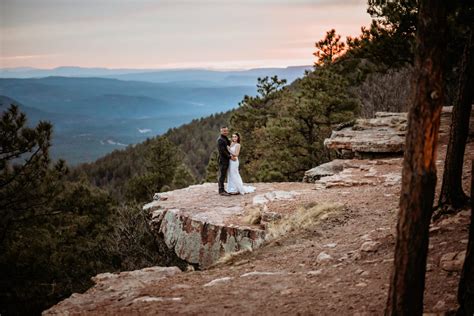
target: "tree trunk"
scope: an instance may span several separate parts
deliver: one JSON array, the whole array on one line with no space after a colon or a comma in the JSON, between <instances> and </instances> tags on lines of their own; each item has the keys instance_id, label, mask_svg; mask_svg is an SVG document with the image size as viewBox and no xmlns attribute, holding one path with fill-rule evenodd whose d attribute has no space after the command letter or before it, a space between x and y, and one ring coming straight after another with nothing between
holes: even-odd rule
<instances>
[{"instance_id":1,"label":"tree trunk","mask_svg":"<svg viewBox=\"0 0 474 316\"><path fill-rule=\"evenodd\" d=\"M464 263L462 272L459 284L458 292L458 296L459 308L456 315L461 316L470 316L474 315L474 215L474 199L471 198L471 221L469 231L469 237L466 256ZM474 160L472 161L471 184L471 197L474 197Z\"/></svg>"},{"instance_id":2,"label":"tree trunk","mask_svg":"<svg viewBox=\"0 0 474 316\"><path fill-rule=\"evenodd\" d=\"M445 56L446 12L447 1L441 0L420 0L419 5L419 10L416 42L417 48L415 55L415 69L413 77L412 104L409 115L408 126L402 176L402 187L401 192L394 265L392 273L389 294L385 311L386 315L421 315L423 310L423 296L425 281L426 258L428 249L429 227L433 204L436 181L436 158L438 134L441 110L444 102L443 69L443 64Z\"/></svg>"},{"instance_id":3,"label":"tree trunk","mask_svg":"<svg viewBox=\"0 0 474 316\"><path fill-rule=\"evenodd\" d=\"M462 186L462 175L465 147L469 131L470 116L474 91L474 69L473 65L474 61L473 42L473 33L471 30L463 53L461 70L456 102L453 107L452 118L452 122L450 130L450 136L446 156L441 191L439 201L439 206L451 206L455 208L461 208L467 201L467 197L464 192Z\"/></svg>"}]
</instances>

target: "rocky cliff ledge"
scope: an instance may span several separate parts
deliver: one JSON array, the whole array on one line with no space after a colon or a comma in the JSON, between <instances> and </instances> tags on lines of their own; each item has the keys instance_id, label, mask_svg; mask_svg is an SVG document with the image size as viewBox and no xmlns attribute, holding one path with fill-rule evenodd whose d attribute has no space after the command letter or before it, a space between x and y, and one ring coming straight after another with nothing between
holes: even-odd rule
<instances>
[{"instance_id":1,"label":"rocky cliff ledge","mask_svg":"<svg viewBox=\"0 0 474 316\"><path fill-rule=\"evenodd\" d=\"M185 261L202 269L210 266L226 253L256 249L262 245L266 237L265 226L265 220L269 221L273 219L280 218L278 202L298 199L300 195L304 195L311 191L312 187L294 183L262 184L255 184L257 193L225 197L219 196L217 192L217 184L213 183L200 184L183 189L160 194L159 199L144 206L145 210L151 213L151 225L153 230L158 237L163 239L167 247L175 252L177 256ZM263 220L254 225L248 219L248 214L260 213Z\"/></svg>"},{"instance_id":2,"label":"rocky cliff ledge","mask_svg":"<svg viewBox=\"0 0 474 316\"><path fill-rule=\"evenodd\" d=\"M217 193L217 184L204 184L161 194L158 198L144 207L150 214L153 231L177 257L204 271L182 272L176 267L155 267L116 274L100 274L92 279L97 284L83 294L75 294L44 312L43 315L115 315L198 314L270 314L274 313L293 314L377 314L385 305L387 272L391 268L393 257L394 231L401 178L402 157L374 160L338 159L309 170L304 178L307 183L257 183L255 193L242 196L221 197ZM456 305L456 297L444 293L455 293L461 260L467 239L467 227L470 212L466 211L457 216L432 223L429 255L427 267L429 281L425 295L427 310L439 312ZM337 143L353 154L362 148L369 149L377 143L377 138L392 133L400 144L387 146L398 154L403 145L405 114L378 114L374 120L360 121L353 126L336 132L326 144L330 147ZM297 232L289 238L281 238L268 243L273 224L284 223L301 209L315 205L336 202L344 205L344 210L313 223L309 230ZM442 115L438 158L444 157L449 129L450 108L444 108ZM362 141L358 128L371 129L372 145L353 146L353 139ZM256 248L235 257L227 262L206 270L226 254ZM469 143L466 152L466 162L474 157L474 143ZM466 182L470 179L470 164L465 166ZM441 174L444 161L439 159L436 166Z\"/></svg>"},{"instance_id":3,"label":"rocky cliff ledge","mask_svg":"<svg viewBox=\"0 0 474 316\"><path fill-rule=\"evenodd\" d=\"M336 151L342 158L377 158L391 156L401 156L404 150L407 125L407 113L377 112L374 118L366 119L361 118L356 120L353 125L344 127L333 131L330 137L324 141L324 145L328 148ZM445 142L449 136L452 111L452 107L444 107L442 111L439 135L440 141ZM474 112L472 110L470 132L472 138L474 131Z\"/></svg>"}]
</instances>

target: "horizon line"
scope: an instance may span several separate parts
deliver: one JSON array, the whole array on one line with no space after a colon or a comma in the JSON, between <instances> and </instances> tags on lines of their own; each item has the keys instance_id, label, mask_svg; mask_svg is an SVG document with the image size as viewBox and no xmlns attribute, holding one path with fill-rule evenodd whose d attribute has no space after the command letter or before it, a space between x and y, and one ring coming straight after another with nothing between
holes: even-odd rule
<instances>
[{"instance_id":1,"label":"horizon line","mask_svg":"<svg viewBox=\"0 0 474 316\"><path fill-rule=\"evenodd\" d=\"M63 68L95 69L114 70L160 70L164 71L171 70L202 70L219 71L246 70L259 69L278 68L282 69L294 67L311 67L315 65L311 64L291 64L293 65L279 66L266 65L251 67L227 67L205 66L185 67L187 66L179 67L125 67L118 67L116 68L112 67L90 66L80 66L68 65L58 66L50 68L42 68L29 66L7 67L0 67L0 71L9 70L16 70L25 69L25 71L30 70L55 70Z\"/></svg>"}]
</instances>

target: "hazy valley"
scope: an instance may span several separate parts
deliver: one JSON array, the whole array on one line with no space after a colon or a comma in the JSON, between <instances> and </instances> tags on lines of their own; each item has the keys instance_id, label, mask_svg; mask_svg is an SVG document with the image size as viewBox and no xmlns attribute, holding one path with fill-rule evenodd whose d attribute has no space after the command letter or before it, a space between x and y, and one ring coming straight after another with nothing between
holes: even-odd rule
<instances>
[{"instance_id":1,"label":"hazy valley","mask_svg":"<svg viewBox=\"0 0 474 316\"><path fill-rule=\"evenodd\" d=\"M40 120L47 120L53 122L54 128L52 158L64 158L71 164L92 161L109 152L163 133L170 128L179 126L193 119L228 110L236 107L244 95L254 95L256 91L255 84L258 77L277 75L290 81L302 76L308 67L299 67L254 69L243 71L180 70L155 71L149 70L114 70L97 68L62 67L50 70L32 69L3 69L0 73L0 106L3 110L13 103L18 104L27 115L32 124Z\"/></svg>"}]
</instances>

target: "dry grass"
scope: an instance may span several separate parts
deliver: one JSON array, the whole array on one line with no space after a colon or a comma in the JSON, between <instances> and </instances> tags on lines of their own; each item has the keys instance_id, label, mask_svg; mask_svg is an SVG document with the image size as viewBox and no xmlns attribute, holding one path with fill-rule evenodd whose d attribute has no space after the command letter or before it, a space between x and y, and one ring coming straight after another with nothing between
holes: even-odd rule
<instances>
[{"instance_id":1,"label":"dry grass","mask_svg":"<svg viewBox=\"0 0 474 316\"><path fill-rule=\"evenodd\" d=\"M245 224L255 225L260 223L262 214L261 213L262 211L259 206L253 206L255 207L248 208L246 211L247 215L242 219Z\"/></svg>"},{"instance_id":2,"label":"dry grass","mask_svg":"<svg viewBox=\"0 0 474 316\"><path fill-rule=\"evenodd\" d=\"M293 213L288 215L277 221L268 224L266 231L266 241L273 241L289 233L313 228L321 221L327 218L329 215L341 212L344 208L343 204L339 203L310 203L300 207ZM235 252L226 253L210 267L233 264L240 260L252 251L251 249L248 249ZM261 207L256 206L250 208L246 211L247 215L243 219L246 224L258 224L261 219L262 210Z\"/></svg>"},{"instance_id":3,"label":"dry grass","mask_svg":"<svg viewBox=\"0 0 474 316\"><path fill-rule=\"evenodd\" d=\"M292 232L311 228L326 218L331 214L343 211L344 207L341 203L312 203L299 208L293 213L279 220L269 224L267 229L266 240L272 240L278 238Z\"/></svg>"},{"instance_id":4,"label":"dry grass","mask_svg":"<svg viewBox=\"0 0 474 316\"><path fill-rule=\"evenodd\" d=\"M253 250L247 249L243 250L242 250L234 252L226 253L217 261L213 264L212 263L211 268L217 266L225 264L229 264L234 262L237 258L239 258L243 255L251 252Z\"/></svg>"}]
</instances>

